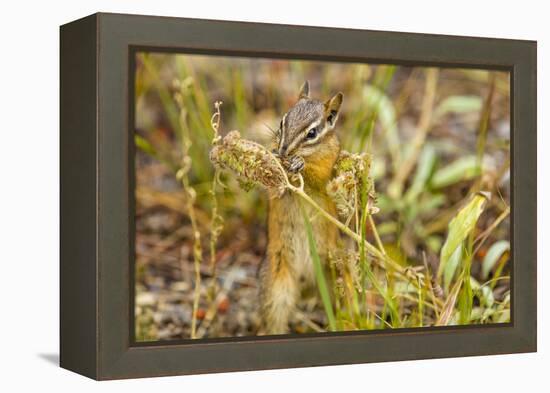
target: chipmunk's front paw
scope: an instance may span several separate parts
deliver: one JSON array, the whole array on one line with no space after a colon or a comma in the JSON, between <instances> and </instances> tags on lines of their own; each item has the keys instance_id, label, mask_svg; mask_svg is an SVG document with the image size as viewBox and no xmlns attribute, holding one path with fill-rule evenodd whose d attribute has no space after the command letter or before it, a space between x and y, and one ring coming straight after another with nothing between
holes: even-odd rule
<instances>
[{"instance_id":1,"label":"chipmunk's front paw","mask_svg":"<svg viewBox=\"0 0 550 393\"><path fill-rule=\"evenodd\" d=\"M302 157L296 156L294 156L290 158L288 168L289 172L296 174L300 172L304 169L305 163Z\"/></svg>"}]
</instances>

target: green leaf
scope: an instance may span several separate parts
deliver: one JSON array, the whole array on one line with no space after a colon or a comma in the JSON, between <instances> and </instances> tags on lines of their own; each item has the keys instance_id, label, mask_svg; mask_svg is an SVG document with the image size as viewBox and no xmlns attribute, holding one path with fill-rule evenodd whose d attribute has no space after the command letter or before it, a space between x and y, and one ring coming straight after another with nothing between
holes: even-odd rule
<instances>
[{"instance_id":1,"label":"green leaf","mask_svg":"<svg viewBox=\"0 0 550 393\"><path fill-rule=\"evenodd\" d=\"M483 302L488 308L492 308L495 303L494 295L493 292L490 287L486 286L482 286L484 287L481 287L481 295Z\"/></svg>"},{"instance_id":2,"label":"green leaf","mask_svg":"<svg viewBox=\"0 0 550 393\"><path fill-rule=\"evenodd\" d=\"M478 192L471 199L456 215L449 224L447 237L441 250L440 261L437 277L440 278L445 270L446 266L455 250L459 247L469 234L475 227L476 223L484 208L488 198L488 193Z\"/></svg>"},{"instance_id":3,"label":"green leaf","mask_svg":"<svg viewBox=\"0 0 550 393\"><path fill-rule=\"evenodd\" d=\"M428 144L424 146L424 147L420 155L412 184L409 188L404 197L405 201L409 204L415 201L420 193L424 190L425 186L429 179L436 161L436 154L435 149L432 145Z\"/></svg>"},{"instance_id":4,"label":"green leaf","mask_svg":"<svg viewBox=\"0 0 550 393\"><path fill-rule=\"evenodd\" d=\"M456 249L452 254L447 263L444 270L443 277L444 288L446 293L448 292L450 284L454 277L459 265L462 260L462 246L456 248Z\"/></svg>"},{"instance_id":5,"label":"green leaf","mask_svg":"<svg viewBox=\"0 0 550 393\"><path fill-rule=\"evenodd\" d=\"M435 253L439 253L441 249L443 241L441 237L434 235L430 236L428 236L425 240L425 242L427 246L431 251Z\"/></svg>"},{"instance_id":6,"label":"green leaf","mask_svg":"<svg viewBox=\"0 0 550 393\"><path fill-rule=\"evenodd\" d=\"M425 198L419 201L418 206L418 210L419 214L431 213L437 210L440 206L444 205L447 201L447 196L441 193L436 194L431 194Z\"/></svg>"},{"instance_id":7,"label":"green leaf","mask_svg":"<svg viewBox=\"0 0 550 393\"><path fill-rule=\"evenodd\" d=\"M431 178L431 186L436 189L445 187L458 182L475 178L481 174L481 169L478 163L477 157L474 155L473 155L460 158L446 166L437 170Z\"/></svg>"},{"instance_id":8,"label":"green leaf","mask_svg":"<svg viewBox=\"0 0 550 393\"><path fill-rule=\"evenodd\" d=\"M135 134L134 138L137 149L138 148L145 153L152 157L156 158L158 155L155 148L144 138L137 134Z\"/></svg>"},{"instance_id":9,"label":"green leaf","mask_svg":"<svg viewBox=\"0 0 550 393\"><path fill-rule=\"evenodd\" d=\"M486 279L491 271L505 253L510 250L510 245L509 241L505 240L501 240L494 243L490 248L485 256L483 260L482 265L481 278Z\"/></svg>"},{"instance_id":10,"label":"green leaf","mask_svg":"<svg viewBox=\"0 0 550 393\"><path fill-rule=\"evenodd\" d=\"M482 109L483 102L482 98L478 96L451 96L446 98L441 102L437 108L434 113L435 119L440 118L445 115L449 113L461 113L478 112Z\"/></svg>"},{"instance_id":11,"label":"green leaf","mask_svg":"<svg viewBox=\"0 0 550 393\"><path fill-rule=\"evenodd\" d=\"M336 331L336 322L327 284L324 276L323 269L317 249L310 220L307 216L306 212L302 209L308 240L311 258L312 258L314 266L315 275L322 302L328 319L330 331Z\"/></svg>"},{"instance_id":12,"label":"green leaf","mask_svg":"<svg viewBox=\"0 0 550 393\"><path fill-rule=\"evenodd\" d=\"M410 222L418 215L426 214L430 214L438 210L440 206L444 204L447 200L445 194L427 194L420 199L415 202L408 205L405 214L406 219ZM421 228L417 227L414 231L419 230L417 233L421 234ZM379 208L385 212L381 207Z\"/></svg>"},{"instance_id":13,"label":"green leaf","mask_svg":"<svg viewBox=\"0 0 550 393\"><path fill-rule=\"evenodd\" d=\"M489 309L495 305L495 301L494 297L493 292L490 287L486 284L482 285L476 280L472 277L470 277L470 284L472 289L480 299L480 304L485 306Z\"/></svg>"},{"instance_id":14,"label":"green leaf","mask_svg":"<svg viewBox=\"0 0 550 393\"><path fill-rule=\"evenodd\" d=\"M179 168L167 158L162 155L148 140L144 138L137 134L135 134L134 139L136 147L142 151L146 154L158 160L168 166L172 171L176 172Z\"/></svg>"},{"instance_id":15,"label":"green leaf","mask_svg":"<svg viewBox=\"0 0 550 393\"><path fill-rule=\"evenodd\" d=\"M464 325L470 323L472 315L473 299L473 292L470 279L471 275L471 262L472 260L471 255L466 255L464 259L464 263L463 277L465 277L459 296L459 308L460 314L459 322Z\"/></svg>"}]
</instances>

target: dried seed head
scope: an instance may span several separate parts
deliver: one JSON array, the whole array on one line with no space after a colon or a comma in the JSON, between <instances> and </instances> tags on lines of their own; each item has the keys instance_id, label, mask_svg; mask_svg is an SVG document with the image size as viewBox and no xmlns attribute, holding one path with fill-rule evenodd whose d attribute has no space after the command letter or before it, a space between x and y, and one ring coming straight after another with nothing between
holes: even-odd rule
<instances>
[{"instance_id":1,"label":"dried seed head","mask_svg":"<svg viewBox=\"0 0 550 393\"><path fill-rule=\"evenodd\" d=\"M335 281L335 288L340 298L343 298L345 295L345 285L344 280L342 277L338 277Z\"/></svg>"},{"instance_id":2,"label":"dried seed head","mask_svg":"<svg viewBox=\"0 0 550 393\"><path fill-rule=\"evenodd\" d=\"M329 254L329 262L331 266L331 267L335 269L338 275L341 275L343 270L345 266L345 260L344 262L345 253L339 248L337 248L330 253Z\"/></svg>"},{"instance_id":3,"label":"dried seed head","mask_svg":"<svg viewBox=\"0 0 550 393\"><path fill-rule=\"evenodd\" d=\"M342 150L334 167L334 176L331 181L327 184L327 193L332 198L336 205L338 213L342 218L346 220L355 213L356 208L360 208L361 202L361 197L365 191L367 198L367 208L370 214L374 214L378 212L378 208L374 206L376 202L373 183L369 175L370 167L371 163L370 156L364 153L360 154L354 154Z\"/></svg>"},{"instance_id":4,"label":"dried seed head","mask_svg":"<svg viewBox=\"0 0 550 393\"><path fill-rule=\"evenodd\" d=\"M243 139L238 131L231 131L222 139L221 143L214 145L210 153L210 160L217 168L230 170L238 176L240 184L246 185L249 189L251 185L260 185L267 189L271 196L275 196L279 197L284 193L286 184L286 178L282 168L275 157L264 147L254 142Z\"/></svg>"}]
</instances>

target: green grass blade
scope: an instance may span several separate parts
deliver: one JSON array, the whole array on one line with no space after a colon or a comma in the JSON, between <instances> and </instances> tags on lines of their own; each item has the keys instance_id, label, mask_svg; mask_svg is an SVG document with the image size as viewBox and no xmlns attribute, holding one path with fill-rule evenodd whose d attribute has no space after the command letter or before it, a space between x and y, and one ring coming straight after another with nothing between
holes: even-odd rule
<instances>
[{"instance_id":1,"label":"green grass blade","mask_svg":"<svg viewBox=\"0 0 550 393\"><path fill-rule=\"evenodd\" d=\"M160 99L174 133L180 140L181 136L181 130L179 120L179 112L171 94L169 90L161 80L157 66L155 65L151 56L147 55L140 56L145 69L151 77L157 94Z\"/></svg>"},{"instance_id":2,"label":"green grass blade","mask_svg":"<svg viewBox=\"0 0 550 393\"><path fill-rule=\"evenodd\" d=\"M463 246L458 246L451 256L444 269L443 277L444 289L447 294L451 283L462 260L463 252Z\"/></svg>"},{"instance_id":3,"label":"green grass blade","mask_svg":"<svg viewBox=\"0 0 550 393\"><path fill-rule=\"evenodd\" d=\"M158 154L155 148L151 145L149 141L137 134L136 133L134 137L135 141L136 147L148 155L155 158L158 158Z\"/></svg>"},{"instance_id":4,"label":"green grass blade","mask_svg":"<svg viewBox=\"0 0 550 393\"><path fill-rule=\"evenodd\" d=\"M154 158L168 166L173 172L176 172L178 168L171 160L163 156L148 140L137 134L135 134L134 137L135 144L137 148L149 156Z\"/></svg>"},{"instance_id":5,"label":"green grass blade","mask_svg":"<svg viewBox=\"0 0 550 393\"><path fill-rule=\"evenodd\" d=\"M316 279L321 298L328 320L330 331L336 331L336 322L327 284L324 276L323 269L317 249L310 220L304 210L302 209L307 234L311 257L313 261Z\"/></svg>"},{"instance_id":6,"label":"green grass blade","mask_svg":"<svg viewBox=\"0 0 550 393\"><path fill-rule=\"evenodd\" d=\"M424 307L424 297L423 290L424 292L424 287L421 283L419 279L418 281L418 327L423 327Z\"/></svg>"},{"instance_id":7,"label":"green grass blade","mask_svg":"<svg viewBox=\"0 0 550 393\"><path fill-rule=\"evenodd\" d=\"M460 317L459 322L463 325L469 324L471 319L473 304L473 292L470 278L471 276L471 269L472 255L468 253L463 261L464 266L463 275L464 278L462 287L459 296L459 305ZM470 246L467 248L471 251L472 247L471 246L472 241L470 241Z\"/></svg>"},{"instance_id":8,"label":"green grass blade","mask_svg":"<svg viewBox=\"0 0 550 393\"><path fill-rule=\"evenodd\" d=\"M364 260L362 268L363 269L367 279L370 281L376 290L383 298L385 302L385 306L389 309L393 327L399 327L402 323L399 312L394 300L388 292L388 290L381 285L366 260Z\"/></svg>"}]
</instances>

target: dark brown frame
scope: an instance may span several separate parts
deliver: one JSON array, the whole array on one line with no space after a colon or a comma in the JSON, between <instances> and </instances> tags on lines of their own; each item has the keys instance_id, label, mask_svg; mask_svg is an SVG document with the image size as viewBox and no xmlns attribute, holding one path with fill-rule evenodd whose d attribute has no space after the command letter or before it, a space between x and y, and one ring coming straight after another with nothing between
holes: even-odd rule
<instances>
[{"instance_id":1,"label":"dark brown frame","mask_svg":"<svg viewBox=\"0 0 550 393\"><path fill-rule=\"evenodd\" d=\"M536 351L536 42L512 40L232 22L99 13L61 27L61 291L61 337L60 366L96 379L108 379L246 370L511 353ZM133 343L133 195L134 147L131 129L133 115L133 56L136 50L142 50L400 64L493 69L511 71L512 175L512 323L478 326L407 329L308 335L294 335L140 344Z\"/></svg>"}]
</instances>

